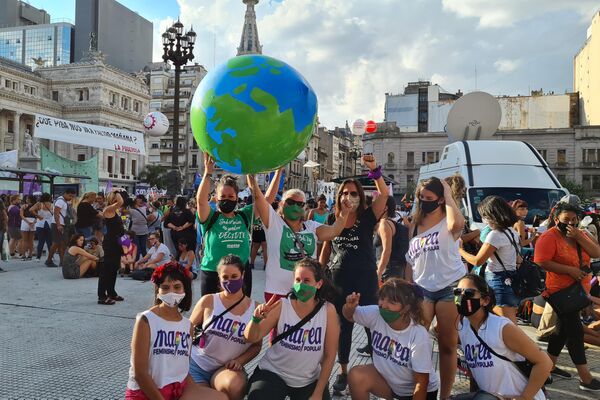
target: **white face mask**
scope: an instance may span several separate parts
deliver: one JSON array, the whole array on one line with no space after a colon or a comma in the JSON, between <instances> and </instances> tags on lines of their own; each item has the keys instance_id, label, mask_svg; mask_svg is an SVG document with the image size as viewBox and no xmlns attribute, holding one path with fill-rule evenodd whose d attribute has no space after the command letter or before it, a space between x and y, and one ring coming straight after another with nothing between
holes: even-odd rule
<instances>
[{"instance_id":1,"label":"white face mask","mask_svg":"<svg viewBox=\"0 0 600 400\"><path fill-rule=\"evenodd\" d=\"M164 304L170 307L176 307L183 299L185 297L185 293L181 293L181 294L173 292L168 292L170 293L163 294L159 293L157 294L157 298L161 300Z\"/></svg>"},{"instance_id":2,"label":"white face mask","mask_svg":"<svg viewBox=\"0 0 600 400\"><path fill-rule=\"evenodd\" d=\"M352 210L354 211L359 207L360 203L360 197L355 197L349 196L348 199L349 203L350 202Z\"/></svg>"}]
</instances>

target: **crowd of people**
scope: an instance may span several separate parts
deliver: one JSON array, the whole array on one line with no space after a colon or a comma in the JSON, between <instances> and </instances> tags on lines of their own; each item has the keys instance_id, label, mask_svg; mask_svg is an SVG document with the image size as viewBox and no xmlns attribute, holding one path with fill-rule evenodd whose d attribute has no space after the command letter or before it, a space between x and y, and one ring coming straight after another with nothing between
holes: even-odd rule
<instances>
[{"instance_id":1,"label":"crowd of people","mask_svg":"<svg viewBox=\"0 0 600 400\"><path fill-rule=\"evenodd\" d=\"M600 382L591 375L585 352L585 343L600 344L600 304L594 259L600 259L598 218L585 217L575 195L560 200L534 228L525 223L529 207L523 199L504 199L494 195L481 200L471 214L464 209L465 184L460 176L422 180L416 188L413 211L406 213L407 205L397 206L373 157L368 155L362 158L376 189L368 194L358 180L348 179L339 185L331 210L323 196L309 203L304 192L291 187L278 195L282 171L276 171L265 194L251 175L246 180L253 197L241 201L237 179L226 175L213 185L214 160L206 158L203 178L194 199L178 198L148 202L142 195L132 198L122 189L104 193L86 193L79 199L69 190L53 201L48 193L36 198L7 197L8 207L0 206L1 234L9 233L9 256L31 259L34 252L34 236L39 240L35 255L40 261L46 245L46 266L55 268L54 255L58 253L64 279L98 276L98 304L111 305L124 300L115 289L118 273L155 284L155 305L136 318L126 399L286 399L325 399L347 390L353 399L369 399L371 395L387 399L451 399L458 368L470 377L472 392L456 398L477 398L485 393L498 398L543 399L552 377L572 378L570 372L555 366L565 345L579 375L579 390L600 392ZM365 329L368 343L356 351L373 359L371 364L349 367L355 322ZM265 262L264 297L252 300L252 273L259 249ZM518 325L525 322L533 324L547 347L544 351ZM260 354L265 336L269 344L253 372L246 368ZM202 298L192 305L192 283L196 278ZM432 335L439 351L439 369L434 366ZM336 362L341 366L330 389L329 381ZM468 215L476 215L483 222L475 225Z\"/></svg>"}]
</instances>

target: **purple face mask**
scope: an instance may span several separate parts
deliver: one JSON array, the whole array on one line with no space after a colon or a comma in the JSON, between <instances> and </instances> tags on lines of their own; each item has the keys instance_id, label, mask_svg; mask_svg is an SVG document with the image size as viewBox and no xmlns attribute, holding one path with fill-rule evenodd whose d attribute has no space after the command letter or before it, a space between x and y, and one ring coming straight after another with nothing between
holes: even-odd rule
<instances>
[{"instance_id":1,"label":"purple face mask","mask_svg":"<svg viewBox=\"0 0 600 400\"><path fill-rule=\"evenodd\" d=\"M243 278L240 278L236 280L229 279L231 280L221 281L221 285L225 291L226 291L231 294L238 292L242 287L244 282L243 283Z\"/></svg>"}]
</instances>

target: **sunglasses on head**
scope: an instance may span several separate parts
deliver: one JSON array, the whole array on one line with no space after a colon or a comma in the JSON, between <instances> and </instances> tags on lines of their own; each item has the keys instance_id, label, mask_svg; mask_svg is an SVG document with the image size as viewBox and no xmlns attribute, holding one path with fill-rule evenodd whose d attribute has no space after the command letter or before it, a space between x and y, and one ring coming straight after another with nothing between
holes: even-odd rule
<instances>
[{"instance_id":1,"label":"sunglasses on head","mask_svg":"<svg viewBox=\"0 0 600 400\"><path fill-rule=\"evenodd\" d=\"M462 296L468 299L473 298L474 298L475 294L481 291L471 288L454 288L453 291L454 296Z\"/></svg>"},{"instance_id":2,"label":"sunglasses on head","mask_svg":"<svg viewBox=\"0 0 600 400\"><path fill-rule=\"evenodd\" d=\"M289 198L285 200L286 205L292 206L297 205L301 207L304 207L306 203L302 201L296 201L290 198Z\"/></svg>"},{"instance_id":3,"label":"sunglasses on head","mask_svg":"<svg viewBox=\"0 0 600 400\"><path fill-rule=\"evenodd\" d=\"M359 193L356 191L344 191L340 194L343 196L359 197Z\"/></svg>"}]
</instances>

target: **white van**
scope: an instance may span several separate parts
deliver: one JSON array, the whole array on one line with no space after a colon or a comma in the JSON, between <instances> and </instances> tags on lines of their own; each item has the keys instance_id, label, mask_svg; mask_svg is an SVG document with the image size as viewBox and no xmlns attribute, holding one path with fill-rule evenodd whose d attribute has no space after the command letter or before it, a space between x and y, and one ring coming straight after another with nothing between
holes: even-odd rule
<instances>
[{"instance_id":1,"label":"white van","mask_svg":"<svg viewBox=\"0 0 600 400\"><path fill-rule=\"evenodd\" d=\"M455 142L445 146L439 162L420 167L419 181L433 176L442 179L457 173L465 179L467 194L463 202L471 222L476 224L482 222L477 210L478 204L488 195L498 195L508 201L524 199L529 204L529 212L525 222L530 225L535 215L547 217L551 207L563 196L569 193L561 185L544 160L533 146L526 142L481 140Z\"/></svg>"}]
</instances>

